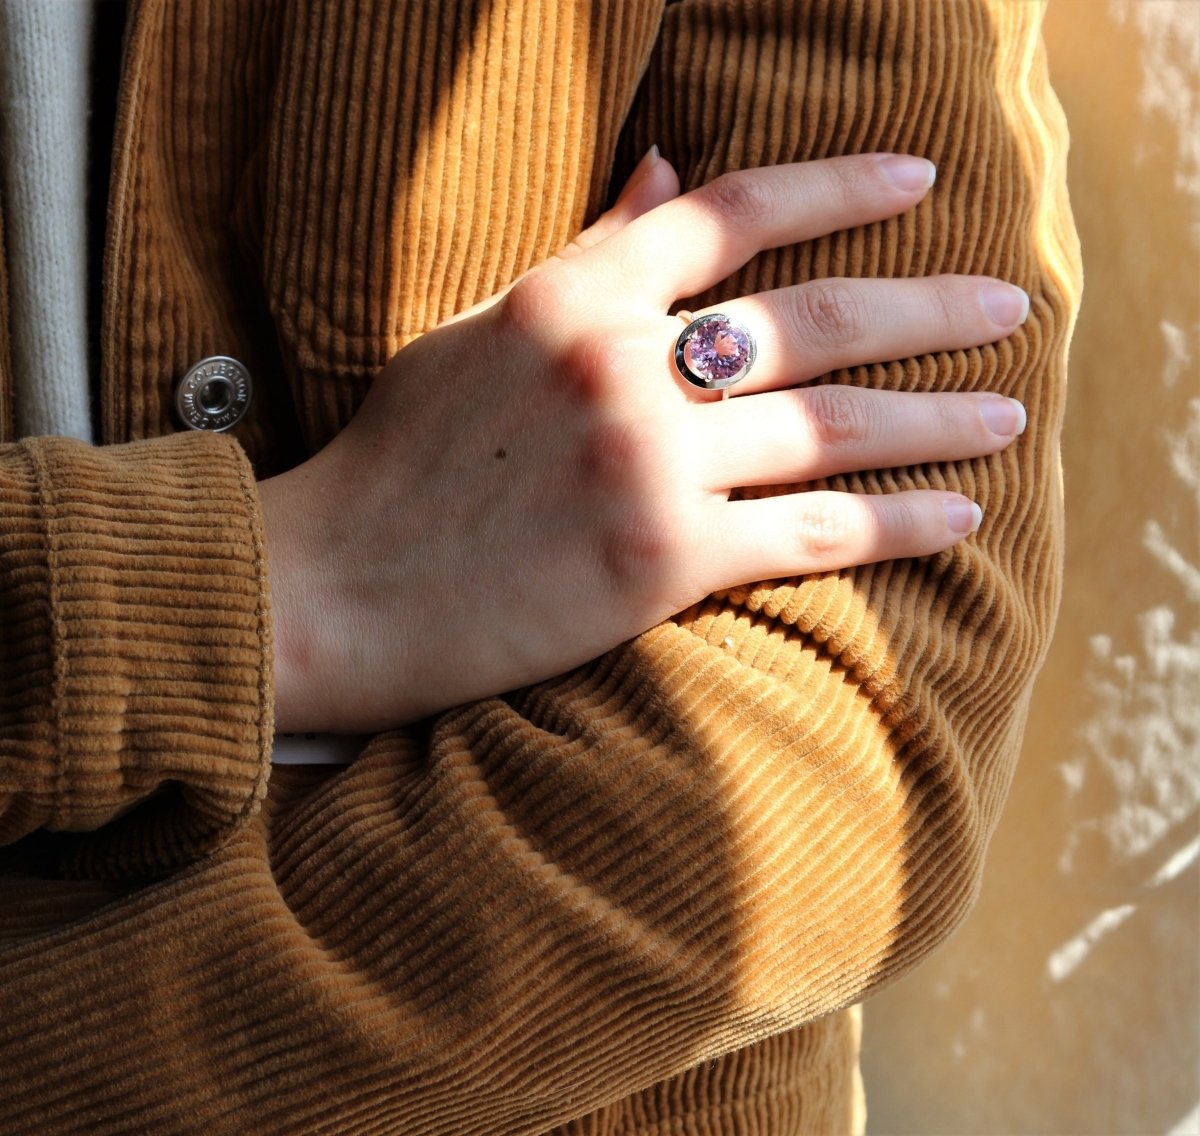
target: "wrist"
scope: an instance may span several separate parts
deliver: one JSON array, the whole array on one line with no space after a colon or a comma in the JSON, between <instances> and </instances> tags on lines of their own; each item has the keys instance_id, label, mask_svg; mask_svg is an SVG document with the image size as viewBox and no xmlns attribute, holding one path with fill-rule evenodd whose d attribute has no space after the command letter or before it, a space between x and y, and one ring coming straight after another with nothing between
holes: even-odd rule
<instances>
[{"instance_id":1,"label":"wrist","mask_svg":"<svg viewBox=\"0 0 1200 1136\"><path fill-rule=\"evenodd\" d=\"M272 645L275 728L277 732L299 731L321 729L321 708L315 699L311 677L316 669L315 648L306 600L315 591L304 580L311 561L304 551L311 543L305 530L312 524L296 506L304 498L295 491L296 470L259 483L272 624Z\"/></svg>"}]
</instances>

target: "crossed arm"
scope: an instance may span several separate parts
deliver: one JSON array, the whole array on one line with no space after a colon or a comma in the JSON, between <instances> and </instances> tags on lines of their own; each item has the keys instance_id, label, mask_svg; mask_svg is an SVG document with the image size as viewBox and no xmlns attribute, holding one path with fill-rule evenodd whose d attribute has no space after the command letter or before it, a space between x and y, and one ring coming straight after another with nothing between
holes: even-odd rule
<instances>
[{"instance_id":1,"label":"crossed arm","mask_svg":"<svg viewBox=\"0 0 1200 1136\"><path fill-rule=\"evenodd\" d=\"M710 403L671 373L666 359L680 327L666 310L728 278L758 252L883 220L920 202L936 173L929 161L898 155L869 155L732 173L682 197L669 163L650 154L612 210L572 244L570 255L537 267L501 296L406 347L385 369L347 429L313 459L261 487L276 622L276 721L282 729L371 733L568 672L719 591L761 580L835 571L871 561L938 554L976 530L981 515L964 494L929 488L867 495L813 488L750 500L729 498L738 487L813 484L835 475L984 457L1006 448L1026 424L1022 404L995 392L909 392L809 383L842 368L987 345L1023 323L1030 299L1019 287L983 276L807 282L721 301L720 310L754 330L760 359L728 402Z\"/></svg>"},{"instance_id":2,"label":"crossed arm","mask_svg":"<svg viewBox=\"0 0 1200 1136\"><path fill-rule=\"evenodd\" d=\"M1015 753L1025 698L1054 614L1058 515L1055 451L1075 278L1058 272L1065 213L1053 103L1039 66L1032 9L1010 4L990 39L984 21L960 44L937 40L934 64L970 58L958 77L926 78L931 129L916 149L939 164L941 180L923 205L893 198L881 224L761 256L693 308L737 302L759 331L765 388L717 405L690 402L669 376L670 306L686 288L657 282L682 266L658 255L646 292L593 299L576 262L600 261L706 198L654 193L600 241L476 316L460 342L488 328L530 359L525 399L482 403L496 416L525 411L572 351L608 413L632 415L594 343L603 321L622 311L639 324L636 401L673 432L670 446L641 444L621 508L645 506L650 484L700 555L759 556L752 571L705 559L691 583L634 571L645 607L675 614L596 657L603 635L566 671L521 670L517 692L479 699L375 739L354 766L309 790L268 799L266 811L233 830L218 794L184 815L224 821L221 840L189 869L35 938L15 935L2 960L8 1012L0 1024L13 1128L70 1116L73 1098L150 1125L185 1112L210 1128L390 1125L404 1131L535 1131L682 1069L848 1004L921 959L966 912ZM779 533L801 531L808 492L781 495L754 488L756 460L798 479L822 478L852 519L845 540L921 539L920 556L798 578L814 548ZM850 305L879 319L815 362L779 312L804 312L794 281L951 272L972 278L912 285ZM638 151L657 138L691 185L712 155L678 132L655 91L672 91L705 119L687 58L690 3L673 6L629 133ZM856 365L834 376L839 393L907 425L888 472L845 445L836 464L821 464L819 395L792 393L782 370ZM403 351L363 410L392 398L403 413L434 414L440 395L424 365L459 373L449 327ZM538 433L487 439L483 466L518 447L495 494L517 504L567 486L518 475L547 449L581 442L571 429ZM431 588L451 569L459 586L442 606L473 604L472 626L501 621L507 604L435 546L423 546ZM1033 302L1020 332L987 325L980 276L1019 283ZM868 152L894 153L905 124L861 102L840 129ZM224 443L190 439L162 448L205 452L237 520L244 468ZM1013 445L987 438L980 409L995 394L1020 400L1031 426ZM29 446L66 501L79 500L83 461L55 446ZM711 453L760 399L781 412L761 415L762 444ZM936 325L946 294L959 338L917 340L938 353L884 365ZM908 530L864 511L882 493L917 494ZM969 539L951 531L943 501L977 501L986 521ZM267 536L281 611L289 604L270 497L265 488ZM228 801L245 803L260 772L228 763ZM228 574L247 599L252 642L256 577L248 554ZM367 413L355 429L361 445L388 445L388 419ZM306 633L283 651L303 671L326 647ZM944 404L932 451L909 408ZM242 687L256 691L254 653L211 664L247 674ZM569 614L583 626L605 581L593 581ZM557 497L565 533L598 515L572 516L576 492ZM879 55L903 74L922 69L893 43ZM529 596L538 646L560 641ZM730 532L768 515L748 549ZM426 533L444 529L448 508L431 508ZM1023 91L1015 120L997 92ZM957 399L902 399L934 388ZM730 586L778 570L785 580ZM491 510L473 518L490 539Z\"/></svg>"}]
</instances>

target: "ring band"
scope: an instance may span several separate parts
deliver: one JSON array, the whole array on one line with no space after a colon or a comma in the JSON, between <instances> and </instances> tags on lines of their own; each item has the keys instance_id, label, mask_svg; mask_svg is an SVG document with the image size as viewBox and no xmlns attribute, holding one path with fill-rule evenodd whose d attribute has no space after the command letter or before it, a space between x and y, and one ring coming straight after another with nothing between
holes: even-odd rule
<instances>
[{"instance_id":1,"label":"ring band","mask_svg":"<svg viewBox=\"0 0 1200 1136\"><path fill-rule=\"evenodd\" d=\"M674 351L674 362L680 376L690 384L701 389L721 392L723 398L728 398L728 388L741 380L748 373L756 358L756 342L749 330L723 313L712 313L694 318L690 312L678 312L687 325L677 338Z\"/></svg>"}]
</instances>

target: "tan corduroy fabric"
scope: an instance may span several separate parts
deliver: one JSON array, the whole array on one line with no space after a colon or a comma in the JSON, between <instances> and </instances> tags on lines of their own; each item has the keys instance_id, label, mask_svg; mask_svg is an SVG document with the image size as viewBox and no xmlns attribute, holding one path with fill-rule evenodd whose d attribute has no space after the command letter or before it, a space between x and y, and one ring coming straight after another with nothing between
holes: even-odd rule
<instances>
[{"instance_id":1,"label":"tan corduroy fabric","mask_svg":"<svg viewBox=\"0 0 1200 1136\"><path fill-rule=\"evenodd\" d=\"M5 1132L404 1133L801 1133L860 1129L853 1003L923 959L967 912L1017 755L1027 698L1057 610L1061 521L1057 444L1079 271L1063 180L1065 129L1046 80L1035 5L1003 0L679 0L343 3L142 0L130 12L110 201L101 355L104 452L56 440L0 447L0 818L11 844L0 852L0 1126ZM256 505L239 443L260 477L302 457L345 425L378 367L407 341L542 259L588 220L651 141L695 184L731 167L866 150L912 150L939 163L939 183L922 207L892 222L758 257L719 296L820 276L988 272L1019 282L1033 297L1029 323L1002 345L844 372L836 381L909 389L995 389L1024 399L1031 428L1007 453L983 460L840 479L864 492L927 485L963 490L984 506L981 532L945 555L739 589L708 601L569 675L376 738L346 770L275 769L258 811L269 745L269 631ZM262 395L235 441L172 435L171 387L190 362L219 351L247 361Z\"/></svg>"}]
</instances>

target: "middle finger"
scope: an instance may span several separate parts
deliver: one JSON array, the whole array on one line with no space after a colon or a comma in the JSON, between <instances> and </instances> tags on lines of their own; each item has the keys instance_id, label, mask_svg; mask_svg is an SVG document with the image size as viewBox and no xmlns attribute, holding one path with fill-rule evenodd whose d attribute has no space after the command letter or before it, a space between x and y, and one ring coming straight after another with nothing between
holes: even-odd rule
<instances>
[{"instance_id":1,"label":"middle finger","mask_svg":"<svg viewBox=\"0 0 1200 1136\"><path fill-rule=\"evenodd\" d=\"M989 392L928 393L885 391L830 384L768 393L692 409L694 452L705 454L703 480L710 491L725 492L733 487L813 481L836 474L984 457L1006 448L1025 428L1027 414L1019 401ZM753 446L744 445L745 438L754 438Z\"/></svg>"}]
</instances>

